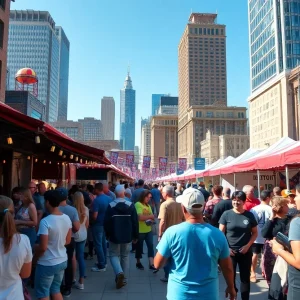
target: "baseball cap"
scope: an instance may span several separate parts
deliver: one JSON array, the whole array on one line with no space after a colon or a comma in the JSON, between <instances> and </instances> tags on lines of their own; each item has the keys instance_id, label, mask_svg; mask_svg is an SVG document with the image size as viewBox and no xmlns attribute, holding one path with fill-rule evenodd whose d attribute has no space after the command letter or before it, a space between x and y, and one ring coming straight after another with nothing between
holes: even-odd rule
<instances>
[{"instance_id":1,"label":"baseball cap","mask_svg":"<svg viewBox=\"0 0 300 300\"><path fill-rule=\"evenodd\" d=\"M296 194L295 190L289 190L285 189L281 191L281 196L285 198L286 198L290 195L296 195Z\"/></svg>"},{"instance_id":2,"label":"baseball cap","mask_svg":"<svg viewBox=\"0 0 300 300\"><path fill-rule=\"evenodd\" d=\"M61 201L67 200L68 196L68 191L67 189L63 187L60 187L55 190L59 192L61 197Z\"/></svg>"},{"instance_id":3,"label":"baseball cap","mask_svg":"<svg viewBox=\"0 0 300 300\"><path fill-rule=\"evenodd\" d=\"M193 188L188 188L184 190L183 194L179 196L176 198L176 202L181 203L185 208L189 210L202 211L205 201L203 194L198 190ZM193 207L196 205L200 205L203 207Z\"/></svg>"},{"instance_id":4,"label":"baseball cap","mask_svg":"<svg viewBox=\"0 0 300 300\"><path fill-rule=\"evenodd\" d=\"M119 184L119 186L118 184L115 188L115 193L125 192L125 190L124 185Z\"/></svg>"}]
</instances>

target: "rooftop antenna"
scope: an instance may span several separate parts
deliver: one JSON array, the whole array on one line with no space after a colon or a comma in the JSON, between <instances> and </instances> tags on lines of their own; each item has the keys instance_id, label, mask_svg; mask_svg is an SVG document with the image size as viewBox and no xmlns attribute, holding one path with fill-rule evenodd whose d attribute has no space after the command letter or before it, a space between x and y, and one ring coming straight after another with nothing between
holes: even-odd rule
<instances>
[{"instance_id":1,"label":"rooftop antenna","mask_svg":"<svg viewBox=\"0 0 300 300\"><path fill-rule=\"evenodd\" d=\"M128 65L127 69L128 77L130 73L130 63L128 61Z\"/></svg>"}]
</instances>

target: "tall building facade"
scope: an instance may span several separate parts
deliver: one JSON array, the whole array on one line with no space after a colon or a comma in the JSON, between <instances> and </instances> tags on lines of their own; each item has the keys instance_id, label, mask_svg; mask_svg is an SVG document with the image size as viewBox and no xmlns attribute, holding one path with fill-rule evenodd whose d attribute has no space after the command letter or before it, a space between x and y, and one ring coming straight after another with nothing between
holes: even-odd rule
<instances>
[{"instance_id":1,"label":"tall building facade","mask_svg":"<svg viewBox=\"0 0 300 300\"><path fill-rule=\"evenodd\" d=\"M147 123L142 126L141 133L141 154L140 161L142 162L143 160L143 156L150 156L151 154L151 130L150 119Z\"/></svg>"},{"instance_id":2,"label":"tall building facade","mask_svg":"<svg viewBox=\"0 0 300 300\"><path fill-rule=\"evenodd\" d=\"M58 112L58 120L67 120L68 100L68 94L69 72L69 63L70 47L70 43L62 27L58 26L55 29L58 37L60 46L59 49L59 89Z\"/></svg>"},{"instance_id":3,"label":"tall building facade","mask_svg":"<svg viewBox=\"0 0 300 300\"><path fill-rule=\"evenodd\" d=\"M124 87L120 92L120 146L122 150L134 150L135 142L135 98L136 94L134 88L133 90L132 81L129 72L125 80Z\"/></svg>"},{"instance_id":4,"label":"tall building facade","mask_svg":"<svg viewBox=\"0 0 300 300\"><path fill-rule=\"evenodd\" d=\"M158 107L159 109L161 97L166 96L165 94L152 94L152 116L156 115L157 113Z\"/></svg>"},{"instance_id":5,"label":"tall building facade","mask_svg":"<svg viewBox=\"0 0 300 300\"><path fill-rule=\"evenodd\" d=\"M102 121L104 139L107 140L114 140L115 122L115 102L113 97L103 97L101 101L101 123Z\"/></svg>"},{"instance_id":6,"label":"tall building facade","mask_svg":"<svg viewBox=\"0 0 300 300\"><path fill-rule=\"evenodd\" d=\"M5 100L6 81L7 69L7 56L8 36L9 20L10 8L10 4L11 0L1 0L0 3L0 102L4 102Z\"/></svg>"},{"instance_id":7,"label":"tall building facade","mask_svg":"<svg viewBox=\"0 0 300 300\"><path fill-rule=\"evenodd\" d=\"M251 94L248 99L249 107L250 145L253 148L263 148L274 143L282 137L287 136L295 139L294 100L290 91L291 87L289 77L292 69L299 65L300 55L300 1L268 0L263 1L255 0L248 0L249 29L250 62L251 74Z\"/></svg>"},{"instance_id":8,"label":"tall building facade","mask_svg":"<svg viewBox=\"0 0 300 300\"><path fill-rule=\"evenodd\" d=\"M12 10L10 13L10 19L8 45L8 77L9 75L8 87L11 91L15 89L15 80L14 76L19 69L26 67L32 68L36 71L39 81L39 93L38 98L46 107L46 121L51 122L57 121L60 107L65 111L66 98L68 79L64 74L68 68L68 61L63 61L69 57L66 53L65 45L61 46L61 42L65 44L67 39L61 38L57 34L55 23L50 14L46 11L20 10ZM62 106L60 106L60 95L63 95L61 102ZM62 37L63 35L62 30L58 29ZM60 83L62 87L62 92L60 93Z\"/></svg>"},{"instance_id":9,"label":"tall building facade","mask_svg":"<svg viewBox=\"0 0 300 300\"><path fill-rule=\"evenodd\" d=\"M82 123L83 133L83 141L98 141L103 140L103 128L101 120L98 120L94 118L90 117L86 117L83 119L79 119L78 121L81 125Z\"/></svg>"},{"instance_id":10,"label":"tall building facade","mask_svg":"<svg viewBox=\"0 0 300 300\"><path fill-rule=\"evenodd\" d=\"M178 148L178 157L187 158L189 165L193 164L195 157L200 157L201 151L201 143L205 138L205 133L209 129L215 134L219 135L224 134L247 134L247 127L246 108L242 107L227 107L227 80L226 57L226 26L217 23L217 14L212 14L192 13L190 17L178 47L179 75L178 125Z\"/></svg>"}]
</instances>

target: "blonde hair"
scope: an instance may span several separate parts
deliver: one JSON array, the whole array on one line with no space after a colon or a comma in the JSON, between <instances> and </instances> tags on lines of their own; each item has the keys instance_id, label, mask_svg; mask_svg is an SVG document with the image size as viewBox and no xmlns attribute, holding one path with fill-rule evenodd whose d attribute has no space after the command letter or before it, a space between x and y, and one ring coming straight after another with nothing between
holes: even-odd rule
<instances>
[{"instance_id":1,"label":"blonde hair","mask_svg":"<svg viewBox=\"0 0 300 300\"><path fill-rule=\"evenodd\" d=\"M78 212L79 219L81 224L83 223L86 216L85 210L84 199L83 194L81 192L77 191L74 195L74 206Z\"/></svg>"},{"instance_id":2,"label":"blonde hair","mask_svg":"<svg viewBox=\"0 0 300 300\"><path fill-rule=\"evenodd\" d=\"M25 190L21 192L25 199L26 198L27 198L30 204L31 203L35 204L35 203L32 196L30 189L23 189Z\"/></svg>"},{"instance_id":3,"label":"blonde hair","mask_svg":"<svg viewBox=\"0 0 300 300\"><path fill-rule=\"evenodd\" d=\"M271 205L276 207L277 208L277 212L280 212L283 206L289 202L288 199L281 196L274 196L271 201Z\"/></svg>"},{"instance_id":4,"label":"blonde hair","mask_svg":"<svg viewBox=\"0 0 300 300\"><path fill-rule=\"evenodd\" d=\"M8 210L13 205L13 201L9 198L5 196L1 195L0 196L0 236L3 239L4 253L8 253L10 250L12 246L12 241L15 234L18 234L16 227L13 216L13 211ZM18 235L18 243L20 240L20 236Z\"/></svg>"}]
</instances>

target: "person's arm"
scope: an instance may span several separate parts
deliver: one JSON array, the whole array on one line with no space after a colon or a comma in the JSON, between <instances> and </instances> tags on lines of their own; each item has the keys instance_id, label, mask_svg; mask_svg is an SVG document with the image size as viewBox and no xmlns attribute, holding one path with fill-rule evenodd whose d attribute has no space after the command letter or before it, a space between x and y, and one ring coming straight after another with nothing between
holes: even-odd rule
<instances>
[{"instance_id":1,"label":"person's arm","mask_svg":"<svg viewBox=\"0 0 300 300\"><path fill-rule=\"evenodd\" d=\"M66 237L66 241L65 245L66 245L70 244L72 235L72 231L70 228L69 230Z\"/></svg>"},{"instance_id":2,"label":"person's arm","mask_svg":"<svg viewBox=\"0 0 300 300\"><path fill-rule=\"evenodd\" d=\"M273 241L272 239L272 249L274 253L280 256L290 265L297 269L300 269L300 241L292 241L290 242L292 250L292 253L288 252L289 251L284 250L283 246L281 245L274 239Z\"/></svg>"},{"instance_id":3,"label":"person's arm","mask_svg":"<svg viewBox=\"0 0 300 300\"><path fill-rule=\"evenodd\" d=\"M21 269L20 274L19 274L22 279L25 279L30 277L32 268L32 262L28 262L30 263L24 263Z\"/></svg>"},{"instance_id":4,"label":"person's arm","mask_svg":"<svg viewBox=\"0 0 300 300\"><path fill-rule=\"evenodd\" d=\"M40 237L39 244L36 244L35 250L34 253L34 260L37 261L38 259L39 258L44 255L45 251L47 250L48 244L48 234L40 234L39 237Z\"/></svg>"},{"instance_id":5,"label":"person's arm","mask_svg":"<svg viewBox=\"0 0 300 300\"><path fill-rule=\"evenodd\" d=\"M99 206L97 199L96 198L93 202L92 207L92 209L91 209L93 213L92 216L92 218L95 222L98 216Z\"/></svg>"},{"instance_id":6,"label":"person's arm","mask_svg":"<svg viewBox=\"0 0 300 300\"><path fill-rule=\"evenodd\" d=\"M157 252L154 258L154 265L156 269L160 269L164 267L164 266L167 262L168 258L167 258L163 256L158 252Z\"/></svg>"},{"instance_id":7,"label":"person's arm","mask_svg":"<svg viewBox=\"0 0 300 300\"><path fill-rule=\"evenodd\" d=\"M74 233L78 232L80 228L80 224L79 220L77 221L78 220L72 222L72 229L73 233Z\"/></svg>"},{"instance_id":8,"label":"person's arm","mask_svg":"<svg viewBox=\"0 0 300 300\"><path fill-rule=\"evenodd\" d=\"M31 203L28 208L28 213L30 217L30 219L29 221L21 220L16 220L15 223L17 225L24 225L29 227L33 227L37 226L38 222L38 220L36 208L34 204L32 203Z\"/></svg>"},{"instance_id":9,"label":"person's arm","mask_svg":"<svg viewBox=\"0 0 300 300\"><path fill-rule=\"evenodd\" d=\"M164 203L160 206L160 210L159 214L158 219L160 219L159 228L158 240L159 242L163 234L166 229L165 228L166 209L166 205Z\"/></svg>"},{"instance_id":10,"label":"person's arm","mask_svg":"<svg viewBox=\"0 0 300 300\"><path fill-rule=\"evenodd\" d=\"M232 261L229 255L227 258L221 259L219 260L219 264L222 271L222 273L227 284L226 295L226 300L228 296L229 293L230 298L228 299L234 300L236 297L236 292L234 286L234 274L232 262Z\"/></svg>"},{"instance_id":11,"label":"person's arm","mask_svg":"<svg viewBox=\"0 0 300 300\"><path fill-rule=\"evenodd\" d=\"M132 228L132 234L133 242L136 243L138 239L139 235L139 229L138 216L134 205L132 204L133 207L132 208L131 216Z\"/></svg>"},{"instance_id":12,"label":"person's arm","mask_svg":"<svg viewBox=\"0 0 300 300\"><path fill-rule=\"evenodd\" d=\"M252 226L251 233L251 237L249 241L246 245L241 248L239 252L243 254L247 253L252 245L255 241L257 237L258 233L257 228L257 226L253 227Z\"/></svg>"}]
</instances>

